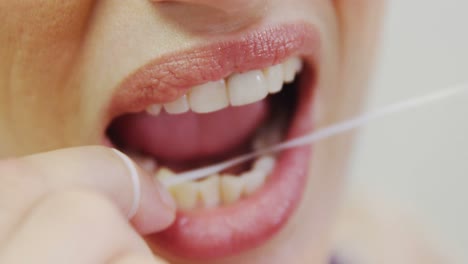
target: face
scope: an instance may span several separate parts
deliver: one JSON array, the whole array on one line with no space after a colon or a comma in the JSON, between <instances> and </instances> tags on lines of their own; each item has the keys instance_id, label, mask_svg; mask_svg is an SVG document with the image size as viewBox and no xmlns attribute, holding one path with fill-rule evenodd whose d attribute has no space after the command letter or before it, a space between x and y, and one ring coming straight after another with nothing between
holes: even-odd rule
<instances>
[{"instance_id":1,"label":"face","mask_svg":"<svg viewBox=\"0 0 468 264\"><path fill-rule=\"evenodd\" d=\"M0 0L0 14L2 18L0 37L0 158L74 146L100 144L117 147L130 154L145 168L163 180L174 177L171 172L207 165L278 141L282 138L291 138L352 116L358 112L363 98L375 46L374 40L380 15L380 1L310 0L200 0L160 1L80 0L60 1L32 0L20 1ZM273 156L264 156L253 163L237 167L201 182L188 183L171 189L180 207L176 223L164 233L149 236L147 240L156 253L175 263L320 263L326 263L331 251L328 238L350 151L350 134L319 142L312 147L298 147Z\"/></svg>"}]
</instances>

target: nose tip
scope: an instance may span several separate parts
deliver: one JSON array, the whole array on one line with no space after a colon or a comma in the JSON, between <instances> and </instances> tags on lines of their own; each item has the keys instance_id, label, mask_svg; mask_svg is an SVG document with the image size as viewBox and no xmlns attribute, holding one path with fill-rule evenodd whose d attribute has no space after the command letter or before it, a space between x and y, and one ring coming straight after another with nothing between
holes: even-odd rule
<instances>
[{"instance_id":1,"label":"nose tip","mask_svg":"<svg viewBox=\"0 0 468 264\"><path fill-rule=\"evenodd\" d=\"M248 27L255 24L259 21L263 19L266 14L267 6L269 0L148 0L157 5L162 15L168 19L175 21L182 29L199 33L216 34L234 32Z\"/></svg>"}]
</instances>

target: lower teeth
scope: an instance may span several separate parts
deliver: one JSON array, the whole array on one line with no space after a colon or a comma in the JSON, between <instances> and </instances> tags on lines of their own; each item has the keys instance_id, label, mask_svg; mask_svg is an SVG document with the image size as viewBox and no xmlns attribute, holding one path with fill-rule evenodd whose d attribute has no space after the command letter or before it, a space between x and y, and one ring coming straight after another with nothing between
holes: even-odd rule
<instances>
[{"instance_id":1,"label":"lower teeth","mask_svg":"<svg viewBox=\"0 0 468 264\"><path fill-rule=\"evenodd\" d=\"M189 210L197 208L211 208L234 203L253 194L264 185L272 171L276 163L276 157L271 155L266 155L256 159L249 171L244 172L239 175L235 175L227 173L215 174L201 181L196 181L188 182L173 186L169 188L170 193L172 194L180 210ZM253 149L258 149L281 142L282 128L284 124L284 119L280 118L275 118L276 120L259 129L259 131L252 142ZM132 155L134 160L144 169L154 175L159 181L163 182L172 177L177 177L176 173L165 167L157 167L156 162L153 158L136 155Z\"/></svg>"},{"instance_id":2,"label":"lower teeth","mask_svg":"<svg viewBox=\"0 0 468 264\"><path fill-rule=\"evenodd\" d=\"M275 156L264 156L257 159L251 169L238 176L227 174L215 174L201 181L192 182L188 182L173 186L169 189L176 201L178 208L182 210L187 210L197 208L210 208L217 207L221 205L229 205L245 197L249 196L263 186L266 181L268 176L272 171L276 162ZM171 177L177 177L174 172L166 168L160 168L155 175L157 179L163 182Z\"/></svg>"}]
</instances>

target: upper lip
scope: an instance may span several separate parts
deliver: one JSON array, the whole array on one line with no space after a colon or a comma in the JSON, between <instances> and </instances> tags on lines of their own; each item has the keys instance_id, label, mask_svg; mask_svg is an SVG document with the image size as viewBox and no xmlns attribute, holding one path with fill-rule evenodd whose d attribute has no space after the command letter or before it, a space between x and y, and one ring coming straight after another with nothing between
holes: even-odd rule
<instances>
[{"instance_id":1,"label":"upper lip","mask_svg":"<svg viewBox=\"0 0 468 264\"><path fill-rule=\"evenodd\" d=\"M281 62L287 58L297 54L314 57L318 52L317 39L319 34L307 23L291 23L262 29L239 36L234 36L221 41L217 41L206 46L198 47L178 53L169 55L153 60L139 69L124 80L116 90L111 100L110 106L107 112L107 118L111 119L125 113L142 111L152 104L159 103L165 103L175 100L193 86L212 81L216 81L226 77L233 73L265 68Z\"/></svg>"}]
</instances>

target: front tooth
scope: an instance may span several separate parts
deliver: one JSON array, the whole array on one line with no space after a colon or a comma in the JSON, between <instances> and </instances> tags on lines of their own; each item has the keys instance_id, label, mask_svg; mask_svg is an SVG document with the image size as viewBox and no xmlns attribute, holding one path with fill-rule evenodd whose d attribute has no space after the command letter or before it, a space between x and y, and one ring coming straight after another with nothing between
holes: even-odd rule
<instances>
[{"instance_id":1,"label":"front tooth","mask_svg":"<svg viewBox=\"0 0 468 264\"><path fill-rule=\"evenodd\" d=\"M231 175L223 175L220 180L221 192L221 197L224 204L231 204L239 200L245 187L244 179L243 178Z\"/></svg>"},{"instance_id":2,"label":"front tooth","mask_svg":"<svg viewBox=\"0 0 468 264\"><path fill-rule=\"evenodd\" d=\"M158 104L154 104L150 106L146 109L146 112L151 115L156 116L160 114L158 113L160 113L162 109L162 105Z\"/></svg>"},{"instance_id":3,"label":"front tooth","mask_svg":"<svg viewBox=\"0 0 468 264\"><path fill-rule=\"evenodd\" d=\"M284 81L285 83L289 83L293 82L296 74L297 73L301 70L302 66L302 60L297 57L293 57L284 62L283 65L284 77Z\"/></svg>"},{"instance_id":4,"label":"front tooth","mask_svg":"<svg viewBox=\"0 0 468 264\"><path fill-rule=\"evenodd\" d=\"M255 70L244 73L238 74L234 74L228 78L227 84L230 101L232 106L239 106L248 104L256 102L261 100L265 98L268 94L268 90L265 78L263 74L260 70Z\"/></svg>"},{"instance_id":5,"label":"front tooth","mask_svg":"<svg viewBox=\"0 0 468 264\"><path fill-rule=\"evenodd\" d=\"M267 86L270 93L275 93L280 92L283 86L283 74L284 76L283 69L283 65L279 64L268 68L264 70L264 74L267 82Z\"/></svg>"},{"instance_id":6,"label":"front tooth","mask_svg":"<svg viewBox=\"0 0 468 264\"><path fill-rule=\"evenodd\" d=\"M190 106L192 110L197 113L207 113L219 110L225 108L229 105L229 101L227 93L226 86L224 79L222 80L208 83L193 87L191 90L189 97Z\"/></svg>"},{"instance_id":7,"label":"front tooth","mask_svg":"<svg viewBox=\"0 0 468 264\"><path fill-rule=\"evenodd\" d=\"M178 208L182 210L188 210L193 209L196 207L197 203L198 193L199 193L198 188L198 183L194 182L185 182L187 183L182 183L175 186L171 188L171 192L173 195L176 201Z\"/></svg>"},{"instance_id":8,"label":"front tooth","mask_svg":"<svg viewBox=\"0 0 468 264\"><path fill-rule=\"evenodd\" d=\"M246 195L250 195L259 189L265 182L267 174L266 172L259 170L252 170L242 174L241 178L243 178L245 182L245 191L244 191Z\"/></svg>"},{"instance_id":9,"label":"front tooth","mask_svg":"<svg viewBox=\"0 0 468 264\"><path fill-rule=\"evenodd\" d=\"M186 112L190 109L189 106L189 105L186 94L185 96L184 94L183 96L172 102L164 104L164 108L167 113L172 114L178 114Z\"/></svg>"},{"instance_id":10,"label":"front tooth","mask_svg":"<svg viewBox=\"0 0 468 264\"><path fill-rule=\"evenodd\" d=\"M258 170L266 173L267 174L271 173L274 167L276 162L274 158L271 156L262 156L262 157L256 160L253 166L253 170Z\"/></svg>"},{"instance_id":11,"label":"front tooth","mask_svg":"<svg viewBox=\"0 0 468 264\"><path fill-rule=\"evenodd\" d=\"M210 208L217 207L220 203L220 179L219 175L214 175L202 181L198 182L199 192L202 204L203 204L205 208Z\"/></svg>"}]
</instances>

